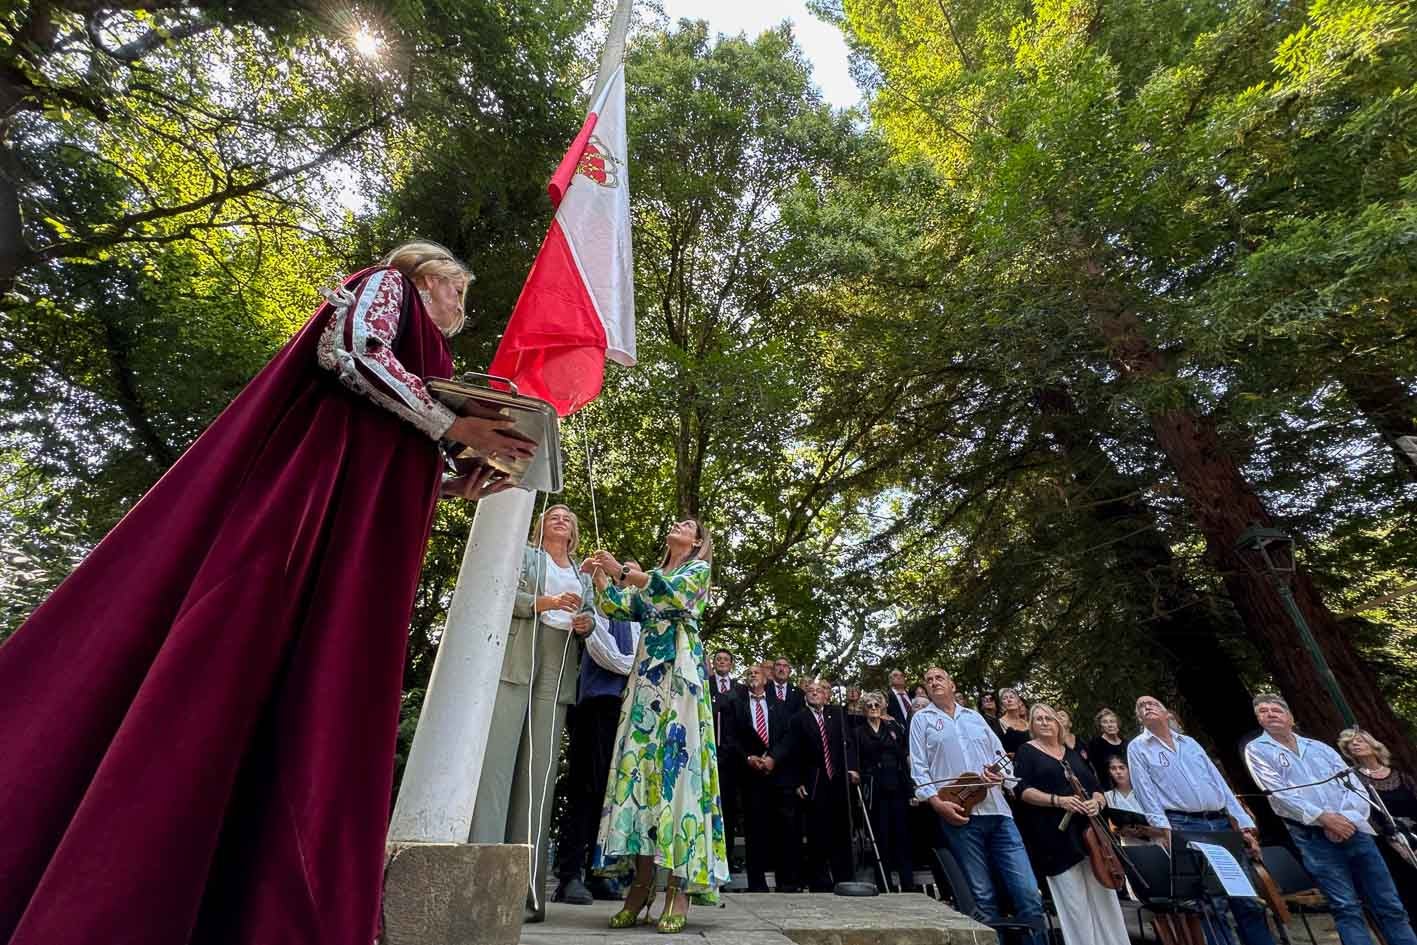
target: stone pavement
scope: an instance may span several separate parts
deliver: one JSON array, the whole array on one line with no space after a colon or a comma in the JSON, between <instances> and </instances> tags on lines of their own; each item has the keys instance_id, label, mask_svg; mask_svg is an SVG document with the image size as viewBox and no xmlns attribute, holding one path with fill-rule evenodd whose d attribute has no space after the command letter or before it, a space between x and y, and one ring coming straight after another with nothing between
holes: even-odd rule
<instances>
[{"instance_id":1,"label":"stone pavement","mask_svg":"<svg viewBox=\"0 0 1417 945\"><path fill-rule=\"evenodd\" d=\"M818 894L728 894L723 897L723 908L691 907L688 925L678 940L696 945L958 945L995 945L995 933L922 893L857 898ZM546 923L524 926L520 945L644 945L673 942L676 938L658 935L652 924L616 932L607 927L608 918L620 907L618 903L598 902L588 907L550 903ZM650 911L657 917L659 905Z\"/></svg>"}]
</instances>

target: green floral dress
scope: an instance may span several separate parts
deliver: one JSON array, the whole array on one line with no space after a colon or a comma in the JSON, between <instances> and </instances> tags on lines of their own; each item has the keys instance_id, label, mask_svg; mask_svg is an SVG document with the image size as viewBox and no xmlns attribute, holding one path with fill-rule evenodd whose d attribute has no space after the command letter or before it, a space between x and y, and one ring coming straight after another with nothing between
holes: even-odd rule
<instances>
[{"instance_id":1,"label":"green floral dress","mask_svg":"<svg viewBox=\"0 0 1417 945\"><path fill-rule=\"evenodd\" d=\"M614 858L649 855L681 880L682 887L697 903L716 903L719 888L729 881L719 785L712 702L698 629L711 581L708 562L693 560L667 572L651 571L646 589L608 587L596 595L601 612L607 617L641 622L642 631L617 730L614 762L607 786L596 850L597 865Z\"/></svg>"}]
</instances>

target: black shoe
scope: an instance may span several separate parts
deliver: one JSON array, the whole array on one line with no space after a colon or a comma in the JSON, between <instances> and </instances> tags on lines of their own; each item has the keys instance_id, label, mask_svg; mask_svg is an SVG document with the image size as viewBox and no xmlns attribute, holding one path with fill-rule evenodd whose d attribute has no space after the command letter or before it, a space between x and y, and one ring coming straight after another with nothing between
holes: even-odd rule
<instances>
[{"instance_id":1,"label":"black shoe","mask_svg":"<svg viewBox=\"0 0 1417 945\"><path fill-rule=\"evenodd\" d=\"M610 878L599 876L592 876L583 884L595 901L623 901L625 897L624 893L618 882Z\"/></svg>"},{"instance_id":2,"label":"black shoe","mask_svg":"<svg viewBox=\"0 0 1417 945\"><path fill-rule=\"evenodd\" d=\"M778 885L776 888L776 893L793 894L801 893L802 891L800 886L790 885Z\"/></svg>"},{"instance_id":3,"label":"black shoe","mask_svg":"<svg viewBox=\"0 0 1417 945\"><path fill-rule=\"evenodd\" d=\"M552 901L573 905L592 905L595 897L578 876L571 877L562 878L552 896Z\"/></svg>"}]
</instances>

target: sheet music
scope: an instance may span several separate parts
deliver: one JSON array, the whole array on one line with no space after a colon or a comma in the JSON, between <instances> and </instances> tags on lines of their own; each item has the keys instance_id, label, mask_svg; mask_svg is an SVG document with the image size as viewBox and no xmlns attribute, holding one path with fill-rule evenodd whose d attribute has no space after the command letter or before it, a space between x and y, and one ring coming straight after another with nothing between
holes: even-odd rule
<instances>
[{"instance_id":1,"label":"sheet music","mask_svg":"<svg viewBox=\"0 0 1417 945\"><path fill-rule=\"evenodd\" d=\"M1247 874L1229 850L1223 846L1192 841L1188 844L1188 848L1201 854L1219 881L1226 896L1258 898L1258 896Z\"/></svg>"}]
</instances>

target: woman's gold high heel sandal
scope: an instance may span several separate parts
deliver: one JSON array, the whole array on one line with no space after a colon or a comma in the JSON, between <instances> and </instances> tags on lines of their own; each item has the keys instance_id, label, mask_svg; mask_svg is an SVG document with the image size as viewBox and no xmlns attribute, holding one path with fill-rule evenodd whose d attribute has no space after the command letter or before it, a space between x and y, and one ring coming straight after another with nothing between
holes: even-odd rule
<instances>
[{"instance_id":1,"label":"woman's gold high heel sandal","mask_svg":"<svg viewBox=\"0 0 1417 945\"><path fill-rule=\"evenodd\" d=\"M671 879L666 886L666 900L664 910L657 924L657 932L664 934L677 934L683 931L687 921L686 913L675 913L678 906L680 890L679 884L676 879ZM684 909L687 911L687 902Z\"/></svg>"},{"instance_id":2,"label":"woman's gold high heel sandal","mask_svg":"<svg viewBox=\"0 0 1417 945\"><path fill-rule=\"evenodd\" d=\"M638 880L631 885L627 894L627 908L623 908L610 917L609 924L610 929L627 929L639 923L643 912L643 921L647 924L649 920L649 912L653 904L654 897L653 892L654 877L652 873L650 878L641 884ZM628 904L633 901L636 895L643 895L641 903L633 908L628 908Z\"/></svg>"}]
</instances>

